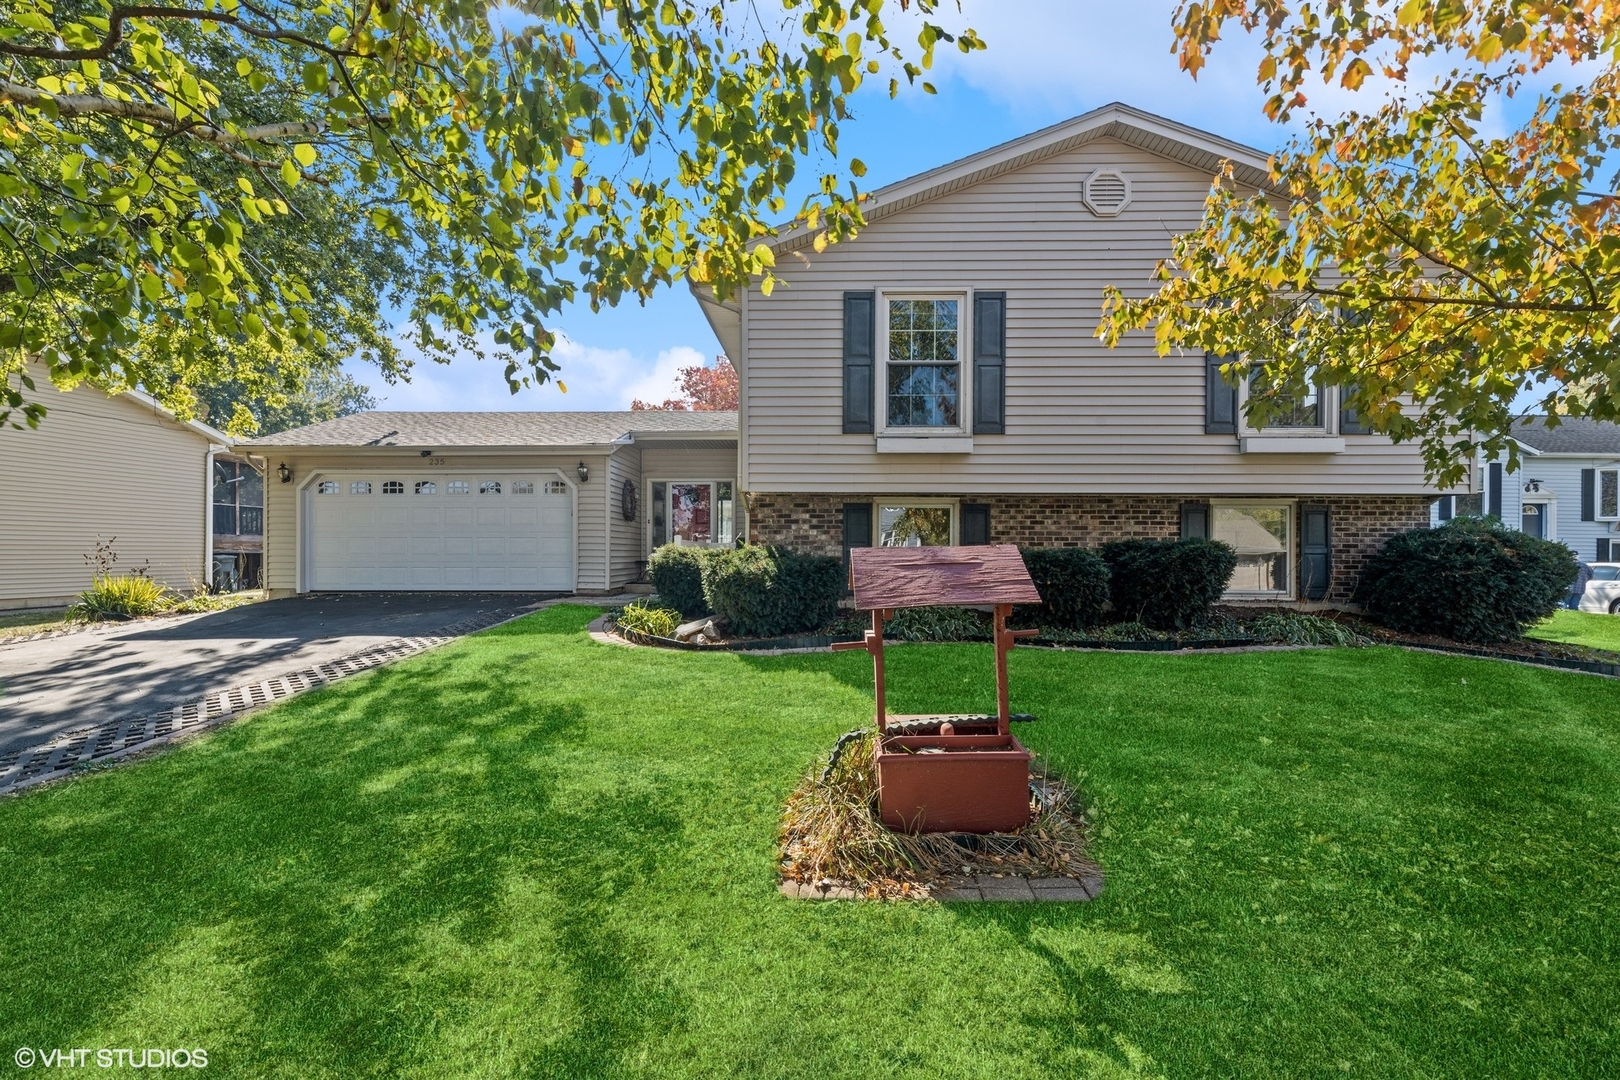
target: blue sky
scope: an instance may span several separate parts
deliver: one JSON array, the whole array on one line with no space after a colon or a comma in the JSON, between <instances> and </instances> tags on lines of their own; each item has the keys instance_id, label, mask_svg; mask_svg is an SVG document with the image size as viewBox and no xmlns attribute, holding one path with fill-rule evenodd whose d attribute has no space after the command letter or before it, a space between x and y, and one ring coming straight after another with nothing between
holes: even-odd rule
<instances>
[{"instance_id":1,"label":"blue sky","mask_svg":"<svg viewBox=\"0 0 1620 1080\"><path fill-rule=\"evenodd\" d=\"M841 152L868 164L867 189L887 184L1116 100L1271 151L1288 133L1265 119L1254 75L1261 54L1254 42L1239 37L1221 43L1196 82L1176 67L1169 21L1175 0L963 0L961 16L950 11L941 21L974 27L990 47L965 58L952 47L941 49L931 77L937 96L911 89L889 100L885 78L857 96L857 116L842 127ZM350 370L373 391L383 409L623 409L633 397L659 400L673 393L676 368L713 358L720 348L683 283L660 293L644 306L631 303L595 314L584 304L564 311L554 324L564 336L556 352L568 393L553 385L509 395L498 362L470 359L418 366L409 384L386 386L374 370L357 364ZM1350 105L1348 93L1332 92L1314 99L1324 105Z\"/></svg>"}]
</instances>

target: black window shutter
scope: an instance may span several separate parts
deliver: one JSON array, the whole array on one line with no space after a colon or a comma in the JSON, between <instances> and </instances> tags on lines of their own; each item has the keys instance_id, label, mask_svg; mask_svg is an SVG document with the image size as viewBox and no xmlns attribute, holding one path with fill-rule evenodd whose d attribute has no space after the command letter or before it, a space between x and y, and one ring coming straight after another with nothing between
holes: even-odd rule
<instances>
[{"instance_id":1,"label":"black window shutter","mask_svg":"<svg viewBox=\"0 0 1620 1080\"><path fill-rule=\"evenodd\" d=\"M846 503L843 507L843 560L847 582L850 560L850 553L852 549L872 546L872 503Z\"/></svg>"},{"instance_id":2,"label":"black window shutter","mask_svg":"<svg viewBox=\"0 0 1620 1080\"><path fill-rule=\"evenodd\" d=\"M1454 496L1441 496L1437 501L1438 517L1441 522L1450 521L1454 515Z\"/></svg>"},{"instance_id":3,"label":"black window shutter","mask_svg":"<svg viewBox=\"0 0 1620 1080\"><path fill-rule=\"evenodd\" d=\"M1181 506L1181 538L1208 538L1210 534L1209 526L1210 518L1210 504L1199 502L1183 502Z\"/></svg>"},{"instance_id":4,"label":"black window shutter","mask_svg":"<svg viewBox=\"0 0 1620 1080\"><path fill-rule=\"evenodd\" d=\"M1581 521L1595 521L1595 469L1581 469Z\"/></svg>"},{"instance_id":5,"label":"black window shutter","mask_svg":"<svg viewBox=\"0 0 1620 1080\"><path fill-rule=\"evenodd\" d=\"M1610 538L1598 538L1596 542L1596 562L1606 562L1611 561L1611 542Z\"/></svg>"},{"instance_id":6,"label":"black window shutter","mask_svg":"<svg viewBox=\"0 0 1620 1080\"><path fill-rule=\"evenodd\" d=\"M875 294L871 292L845 292L843 302L843 432L847 434L870 434L874 432L875 382Z\"/></svg>"},{"instance_id":7,"label":"black window shutter","mask_svg":"<svg viewBox=\"0 0 1620 1080\"><path fill-rule=\"evenodd\" d=\"M1368 433L1366 427L1361 423L1357 410L1347 404L1341 406L1339 430L1341 435L1362 434ZM1354 387L1346 386L1341 389L1341 401L1347 401L1354 392Z\"/></svg>"},{"instance_id":8,"label":"black window shutter","mask_svg":"<svg viewBox=\"0 0 1620 1080\"><path fill-rule=\"evenodd\" d=\"M960 508L961 515L959 535L960 545L990 545L990 507L986 504L973 504L963 503Z\"/></svg>"},{"instance_id":9,"label":"black window shutter","mask_svg":"<svg viewBox=\"0 0 1620 1080\"><path fill-rule=\"evenodd\" d=\"M973 320L973 434L1005 434L1005 334L1006 292L975 292Z\"/></svg>"},{"instance_id":10,"label":"black window shutter","mask_svg":"<svg viewBox=\"0 0 1620 1080\"><path fill-rule=\"evenodd\" d=\"M1502 494L1503 480L1503 465L1499 462L1492 462L1488 468L1487 514L1501 519L1503 509L1503 498Z\"/></svg>"},{"instance_id":11,"label":"black window shutter","mask_svg":"<svg viewBox=\"0 0 1620 1080\"><path fill-rule=\"evenodd\" d=\"M1226 358L1205 353L1206 381L1206 434L1237 434L1237 388L1229 384L1223 379L1220 368Z\"/></svg>"},{"instance_id":12,"label":"black window shutter","mask_svg":"<svg viewBox=\"0 0 1620 1080\"><path fill-rule=\"evenodd\" d=\"M1320 600L1326 598L1331 581L1330 514L1325 506L1303 506L1301 510L1301 588L1303 599Z\"/></svg>"}]
</instances>

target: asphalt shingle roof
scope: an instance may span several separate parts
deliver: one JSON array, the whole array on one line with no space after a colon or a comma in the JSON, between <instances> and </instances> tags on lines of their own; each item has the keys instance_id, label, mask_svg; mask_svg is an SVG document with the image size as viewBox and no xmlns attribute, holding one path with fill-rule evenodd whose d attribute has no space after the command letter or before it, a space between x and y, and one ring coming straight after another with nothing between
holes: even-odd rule
<instances>
[{"instance_id":1,"label":"asphalt shingle roof","mask_svg":"<svg viewBox=\"0 0 1620 1080\"><path fill-rule=\"evenodd\" d=\"M393 446L417 448L590 446L607 445L629 434L637 438L708 435L735 438L739 425L736 411L710 412L642 411L602 412L527 411L519 412L431 412L373 411L359 413L270 435L241 444L246 447L338 447Z\"/></svg>"},{"instance_id":2,"label":"asphalt shingle roof","mask_svg":"<svg viewBox=\"0 0 1620 1080\"><path fill-rule=\"evenodd\" d=\"M1515 424L1514 436L1519 442L1541 452L1620 456L1620 424L1583 418L1563 418L1556 428L1548 428L1544 416L1521 417Z\"/></svg>"}]
</instances>

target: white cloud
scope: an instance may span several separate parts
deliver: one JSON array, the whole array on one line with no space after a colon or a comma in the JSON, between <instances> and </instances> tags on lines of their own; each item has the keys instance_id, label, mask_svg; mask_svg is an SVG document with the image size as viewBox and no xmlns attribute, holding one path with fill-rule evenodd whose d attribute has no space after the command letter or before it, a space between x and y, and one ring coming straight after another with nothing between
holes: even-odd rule
<instances>
[{"instance_id":1,"label":"white cloud","mask_svg":"<svg viewBox=\"0 0 1620 1080\"><path fill-rule=\"evenodd\" d=\"M649 357L623 349L608 349L582 344L559 332L553 357L561 369L551 383L510 394L504 378L504 364L491 358L481 361L471 355L460 356L447 365L417 359L408 382L387 385L372 368L350 364L349 373L369 386L382 409L436 411L567 410L627 410L633 397L657 402L676 394L679 368L706 363L706 354L689 345L675 345ZM401 345L406 355L417 356L408 342ZM556 380L568 387L565 394ZM487 338L482 342L494 351Z\"/></svg>"}]
</instances>

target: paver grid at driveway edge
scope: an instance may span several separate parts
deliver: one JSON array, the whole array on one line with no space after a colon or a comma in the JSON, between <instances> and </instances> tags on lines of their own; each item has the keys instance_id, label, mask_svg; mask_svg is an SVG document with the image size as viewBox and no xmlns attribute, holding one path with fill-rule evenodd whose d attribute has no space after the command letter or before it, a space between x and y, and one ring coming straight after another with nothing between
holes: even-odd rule
<instances>
[{"instance_id":1,"label":"paver grid at driveway edge","mask_svg":"<svg viewBox=\"0 0 1620 1080\"><path fill-rule=\"evenodd\" d=\"M72 769L96 762L110 762L203 731L256 709L361 672L421 653L466 635L504 623L561 602L609 603L617 597L551 600L517 609L501 609L449 624L429 634L399 638L284 675L205 694L199 698L150 713L114 719L59 735L45 743L0 754L0 797L71 774Z\"/></svg>"}]
</instances>

